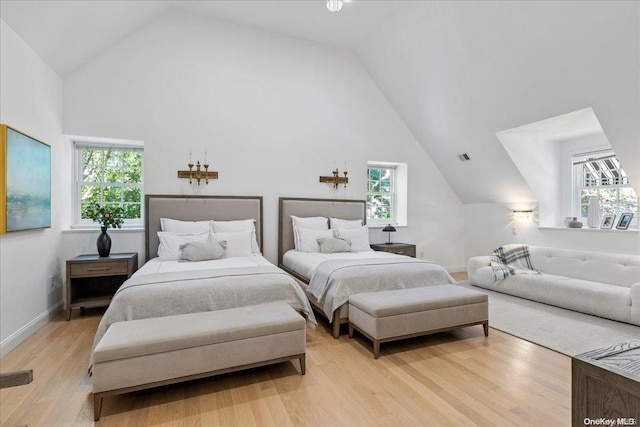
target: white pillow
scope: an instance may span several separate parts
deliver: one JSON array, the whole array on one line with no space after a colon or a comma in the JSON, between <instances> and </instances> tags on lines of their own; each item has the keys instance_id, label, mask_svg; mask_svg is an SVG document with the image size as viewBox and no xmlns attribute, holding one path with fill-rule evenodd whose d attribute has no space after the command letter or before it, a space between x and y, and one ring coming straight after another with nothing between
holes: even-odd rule
<instances>
[{"instance_id":1,"label":"white pillow","mask_svg":"<svg viewBox=\"0 0 640 427\"><path fill-rule=\"evenodd\" d=\"M369 236L369 231L367 226L357 228L349 229L339 229L335 230L336 237L347 240L351 242L351 251L373 251L370 247Z\"/></svg>"},{"instance_id":2,"label":"white pillow","mask_svg":"<svg viewBox=\"0 0 640 427\"><path fill-rule=\"evenodd\" d=\"M225 232L252 231L252 242L251 240L252 253L260 254L260 248L257 242L256 232L255 227L255 219L248 219L244 220L239 220L219 221L213 220L213 233Z\"/></svg>"},{"instance_id":3,"label":"white pillow","mask_svg":"<svg viewBox=\"0 0 640 427\"><path fill-rule=\"evenodd\" d=\"M167 232L159 232L157 233L159 240L158 255L161 260L179 260L181 252L179 246L192 242L208 242L210 239L210 234L209 232L197 234L179 234Z\"/></svg>"},{"instance_id":4,"label":"white pillow","mask_svg":"<svg viewBox=\"0 0 640 427\"><path fill-rule=\"evenodd\" d=\"M298 217L291 214L292 223L293 227L300 227L308 229L325 230L329 228L327 218L319 216L317 217Z\"/></svg>"},{"instance_id":5,"label":"white pillow","mask_svg":"<svg viewBox=\"0 0 640 427\"><path fill-rule=\"evenodd\" d=\"M326 217L298 217L291 214L292 224L294 233L294 246L296 250L299 250L300 244L298 235L297 231L297 227L308 229L319 230L324 230L328 229L328 222Z\"/></svg>"},{"instance_id":6,"label":"white pillow","mask_svg":"<svg viewBox=\"0 0 640 427\"><path fill-rule=\"evenodd\" d=\"M186 243L180 246L181 255L179 259L185 261L196 262L208 260L213 260L221 258L225 256L225 250L227 243L226 241L218 242L215 238L211 238L211 241L201 242L192 242Z\"/></svg>"},{"instance_id":7,"label":"white pillow","mask_svg":"<svg viewBox=\"0 0 640 427\"><path fill-rule=\"evenodd\" d=\"M211 231L211 220L197 221L185 221L168 218L160 218L161 226L161 231L180 234L196 234L207 233Z\"/></svg>"},{"instance_id":8,"label":"white pillow","mask_svg":"<svg viewBox=\"0 0 640 427\"><path fill-rule=\"evenodd\" d=\"M330 217L330 229L352 229L362 227L363 223L361 219L352 220L348 220Z\"/></svg>"},{"instance_id":9,"label":"white pillow","mask_svg":"<svg viewBox=\"0 0 640 427\"><path fill-rule=\"evenodd\" d=\"M214 233L213 237L219 241L227 241L226 253L226 257L244 257L252 255L252 244L251 246L252 235L252 231L238 231L234 232L224 232Z\"/></svg>"},{"instance_id":10,"label":"white pillow","mask_svg":"<svg viewBox=\"0 0 640 427\"><path fill-rule=\"evenodd\" d=\"M299 245L295 249L302 252L320 252L320 247L317 239L328 238L333 238L333 230L320 230L308 229L300 227L295 227L293 231L297 232Z\"/></svg>"}]
</instances>

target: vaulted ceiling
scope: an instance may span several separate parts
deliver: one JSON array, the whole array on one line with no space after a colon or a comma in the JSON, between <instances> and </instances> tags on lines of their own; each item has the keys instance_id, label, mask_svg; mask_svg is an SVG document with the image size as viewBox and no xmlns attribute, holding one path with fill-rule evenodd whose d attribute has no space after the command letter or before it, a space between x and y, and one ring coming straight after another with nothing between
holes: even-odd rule
<instances>
[{"instance_id":1,"label":"vaulted ceiling","mask_svg":"<svg viewBox=\"0 0 640 427\"><path fill-rule=\"evenodd\" d=\"M522 175L495 135L499 132L585 108L592 108L639 194L640 177L640 2L615 1L485 2L352 0L338 13L328 12L324 0L304 1L103 1L99 0L59 1L1 0L0 17L22 37L63 80L149 22L174 9L276 33L352 50L464 203L509 202L536 199ZM468 152L473 161L461 163L456 155Z\"/></svg>"}]
</instances>

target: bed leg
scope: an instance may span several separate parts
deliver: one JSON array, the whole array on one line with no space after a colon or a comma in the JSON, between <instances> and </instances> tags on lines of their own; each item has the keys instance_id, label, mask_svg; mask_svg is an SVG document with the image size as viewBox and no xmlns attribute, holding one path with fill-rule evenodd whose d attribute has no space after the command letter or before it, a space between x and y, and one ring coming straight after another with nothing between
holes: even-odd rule
<instances>
[{"instance_id":1,"label":"bed leg","mask_svg":"<svg viewBox=\"0 0 640 427\"><path fill-rule=\"evenodd\" d=\"M354 332L354 328L352 324L350 322L348 325L348 336L349 338L353 338Z\"/></svg>"},{"instance_id":2,"label":"bed leg","mask_svg":"<svg viewBox=\"0 0 640 427\"><path fill-rule=\"evenodd\" d=\"M340 334L340 325L341 327L339 320L334 318L333 325L333 335L334 339L338 339Z\"/></svg>"},{"instance_id":3,"label":"bed leg","mask_svg":"<svg viewBox=\"0 0 640 427\"><path fill-rule=\"evenodd\" d=\"M98 421L100 418L103 400L103 397L99 397L98 395L94 394L94 421Z\"/></svg>"},{"instance_id":4,"label":"bed leg","mask_svg":"<svg viewBox=\"0 0 640 427\"><path fill-rule=\"evenodd\" d=\"M305 375L306 371L306 354L302 354L299 359L301 371L301 375Z\"/></svg>"},{"instance_id":5,"label":"bed leg","mask_svg":"<svg viewBox=\"0 0 640 427\"><path fill-rule=\"evenodd\" d=\"M486 338L487 337L489 336L489 329L488 320L483 323L484 334Z\"/></svg>"},{"instance_id":6,"label":"bed leg","mask_svg":"<svg viewBox=\"0 0 640 427\"><path fill-rule=\"evenodd\" d=\"M374 358L377 359L379 358L380 348L380 341L374 339L373 342L373 348Z\"/></svg>"}]
</instances>

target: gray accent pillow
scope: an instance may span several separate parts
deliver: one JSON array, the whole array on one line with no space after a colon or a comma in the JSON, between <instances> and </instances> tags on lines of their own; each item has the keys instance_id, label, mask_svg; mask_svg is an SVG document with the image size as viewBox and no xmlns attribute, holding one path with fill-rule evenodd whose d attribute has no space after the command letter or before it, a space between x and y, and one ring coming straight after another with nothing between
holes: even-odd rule
<instances>
[{"instance_id":1,"label":"gray accent pillow","mask_svg":"<svg viewBox=\"0 0 640 427\"><path fill-rule=\"evenodd\" d=\"M337 238L318 238L317 241L320 248L320 252L326 254L344 252L351 252L351 242L345 239Z\"/></svg>"},{"instance_id":2,"label":"gray accent pillow","mask_svg":"<svg viewBox=\"0 0 640 427\"><path fill-rule=\"evenodd\" d=\"M210 242L191 242L180 245L180 260L193 262L218 259L224 257L227 245L227 241L219 241L212 237Z\"/></svg>"}]
</instances>

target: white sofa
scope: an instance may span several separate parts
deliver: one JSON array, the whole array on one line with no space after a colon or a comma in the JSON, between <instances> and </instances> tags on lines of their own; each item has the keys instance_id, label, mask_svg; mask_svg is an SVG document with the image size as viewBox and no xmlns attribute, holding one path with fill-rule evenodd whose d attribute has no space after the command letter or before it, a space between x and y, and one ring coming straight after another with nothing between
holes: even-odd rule
<instances>
[{"instance_id":1,"label":"white sofa","mask_svg":"<svg viewBox=\"0 0 640 427\"><path fill-rule=\"evenodd\" d=\"M640 326L640 256L529 246L530 257L533 268L541 272L540 276L524 274L510 276L499 282L494 281L489 256L480 256L469 259L468 266L468 276L471 284L484 288L568 309Z\"/></svg>"}]
</instances>

